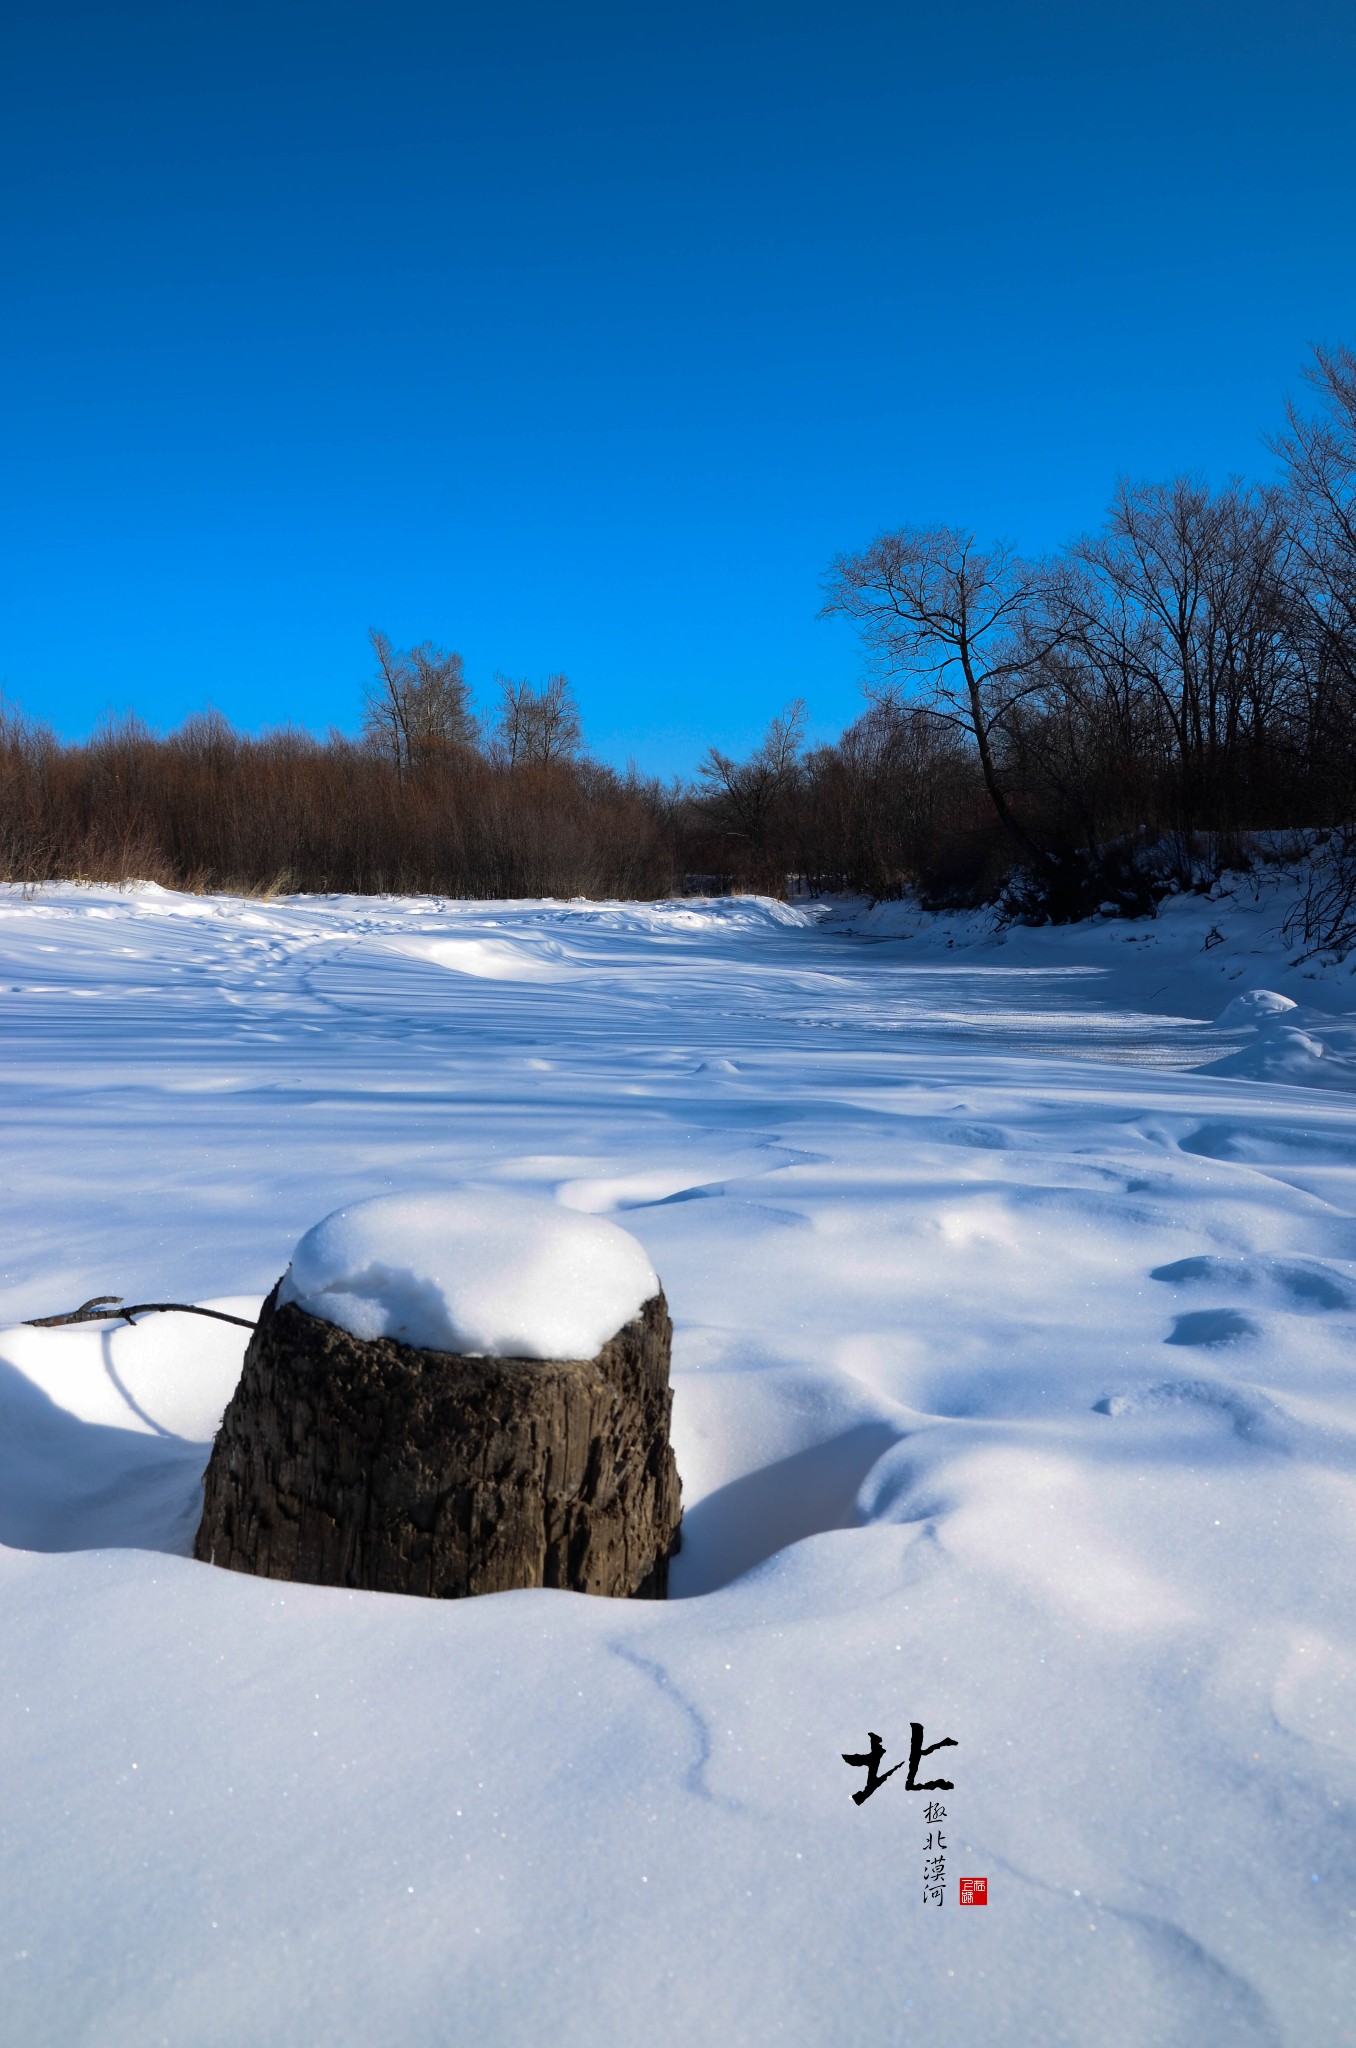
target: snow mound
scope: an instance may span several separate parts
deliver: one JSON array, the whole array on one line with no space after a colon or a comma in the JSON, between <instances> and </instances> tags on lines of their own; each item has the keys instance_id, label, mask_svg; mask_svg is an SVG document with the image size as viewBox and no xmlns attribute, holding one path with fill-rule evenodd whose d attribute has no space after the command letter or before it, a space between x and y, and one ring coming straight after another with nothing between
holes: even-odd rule
<instances>
[{"instance_id":1,"label":"snow mound","mask_svg":"<svg viewBox=\"0 0 1356 2048\"><path fill-rule=\"evenodd\" d=\"M646 1251L627 1232L605 1219L526 1198L464 1187L452 1193L377 1197L337 1209L301 1238L279 1292L279 1304L291 1303L363 1340L388 1337L415 1348L470 1355L555 1359L592 1357L660 1288Z\"/></svg>"},{"instance_id":2,"label":"snow mound","mask_svg":"<svg viewBox=\"0 0 1356 2048\"><path fill-rule=\"evenodd\" d=\"M1228 1422L1236 1435L1247 1440L1285 1442L1285 1415L1278 1405L1256 1389L1241 1390L1216 1381L1201 1379L1161 1383L1139 1392L1128 1392L1106 1397L1094 1404L1095 1411L1115 1418L1175 1411L1207 1417L1213 1415Z\"/></svg>"},{"instance_id":3,"label":"snow mound","mask_svg":"<svg viewBox=\"0 0 1356 2048\"><path fill-rule=\"evenodd\" d=\"M387 949L475 979L514 982L552 981L571 978L575 972L559 945L539 944L534 947L488 938L433 938L418 935L384 940Z\"/></svg>"},{"instance_id":4,"label":"snow mound","mask_svg":"<svg viewBox=\"0 0 1356 2048\"><path fill-rule=\"evenodd\" d=\"M1335 1312L1349 1312L1356 1307L1356 1297L1346 1276L1319 1261L1299 1258L1223 1256L1204 1254L1181 1259L1150 1270L1149 1279L1175 1287L1204 1286L1269 1294L1275 1305L1291 1313L1320 1315Z\"/></svg>"},{"instance_id":5,"label":"snow mound","mask_svg":"<svg viewBox=\"0 0 1356 2048\"><path fill-rule=\"evenodd\" d=\"M1334 1063L1324 1042L1299 1028L1273 1024L1259 1033L1258 1039L1237 1052L1210 1063L1199 1071L1207 1073L1301 1085L1356 1088L1356 1068L1345 1062Z\"/></svg>"},{"instance_id":6,"label":"snow mound","mask_svg":"<svg viewBox=\"0 0 1356 2048\"><path fill-rule=\"evenodd\" d=\"M1233 998L1215 1020L1217 1027L1233 1029L1255 1026L1298 1007L1293 1000L1272 990L1259 988L1249 990Z\"/></svg>"}]
</instances>

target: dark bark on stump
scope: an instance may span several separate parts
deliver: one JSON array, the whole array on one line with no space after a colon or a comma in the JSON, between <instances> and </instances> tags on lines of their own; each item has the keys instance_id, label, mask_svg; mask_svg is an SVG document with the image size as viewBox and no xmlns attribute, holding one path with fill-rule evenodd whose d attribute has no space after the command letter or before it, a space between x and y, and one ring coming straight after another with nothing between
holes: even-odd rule
<instances>
[{"instance_id":1,"label":"dark bark on stump","mask_svg":"<svg viewBox=\"0 0 1356 2048\"><path fill-rule=\"evenodd\" d=\"M274 1578L449 1598L539 1585L616 1596L664 1598L669 1558L678 1547L680 1484L669 1442L671 1325L663 1295L657 1295L589 1362L466 1357L413 1349L389 1340L361 1341L291 1305L277 1307L275 1288L247 1350L241 1381L222 1421L204 1479L204 1510L193 1552L199 1560Z\"/></svg>"}]
</instances>

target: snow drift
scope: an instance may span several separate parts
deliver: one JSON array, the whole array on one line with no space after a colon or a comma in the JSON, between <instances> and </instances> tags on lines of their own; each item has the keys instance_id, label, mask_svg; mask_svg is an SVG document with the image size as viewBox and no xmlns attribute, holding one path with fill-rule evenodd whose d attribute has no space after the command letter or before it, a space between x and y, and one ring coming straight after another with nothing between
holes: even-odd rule
<instances>
[{"instance_id":1,"label":"snow drift","mask_svg":"<svg viewBox=\"0 0 1356 2048\"><path fill-rule=\"evenodd\" d=\"M1063 2048L1323 2048L1352 2039L1356 1976L1356 1103L1338 1079L1356 1047L1349 973L1288 960L1278 937L1290 885L1272 872L1142 921L997 934L983 917L926 918L909 906L478 904L333 899L264 904L71 888L0 897L0 1300L15 1321L100 1293L259 1302L295 1240L336 1202L471 1184L601 1225L622 1214L675 1314L673 1435L688 1513L664 1605L531 1592L440 1603L257 1581L197 1566L184 1554L207 1443L238 1371L245 1333L171 1317L138 1329L0 1332L0 1754L6 1788L0 1868L0 2039L30 2048L217 2048L279 2040L338 2048L688 2043L693 2048L930 2048L971 2038ZM855 1806L869 1730L898 1762L916 1722L948 1748L945 1906L925 1905L922 1804L899 1773ZM508 948L563 970L531 979L448 971L443 941ZM1206 1071L1276 1029L1322 1044L1283 1071ZM382 1258L442 1283L446 1232L422 1251L393 1232ZM988 1876L988 1908L960 1909L958 1879ZM346 1284L366 1270L344 1252L321 1271Z\"/></svg>"}]
</instances>

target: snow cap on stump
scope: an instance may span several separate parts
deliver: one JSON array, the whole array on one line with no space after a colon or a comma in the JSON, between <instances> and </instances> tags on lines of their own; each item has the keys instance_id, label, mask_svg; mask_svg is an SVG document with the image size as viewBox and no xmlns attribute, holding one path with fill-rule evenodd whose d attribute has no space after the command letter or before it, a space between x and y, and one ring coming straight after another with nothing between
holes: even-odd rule
<instances>
[{"instance_id":1,"label":"snow cap on stump","mask_svg":"<svg viewBox=\"0 0 1356 2048\"><path fill-rule=\"evenodd\" d=\"M387 1196L342 1207L308 1232L263 1310L204 1475L204 1510L194 1547L197 1558L261 1576L446 1597L544 1585L618 1596L663 1597L680 1524L680 1485L669 1442L671 1325L660 1284L641 1245L608 1220L495 1191L463 1189L435 1196Z\"/></svg>"},{"instance_id":2,"label":"snow cap on stump","mask_svg":"<svg viewBox=\"0 0 1356 2048\"><path fill-rule=\"evenodd\" d=\"M591 1357L659 1291L659 1281L643 1248L631 1235L607 1220L501 1192L464 1189L442 1194L383 1196L341 1207L308 1231L298 1244L278 1294L279 1306L291 1303L361 1339L388 1337L411 1347L470 1356L566 1359Z\"/></svg>"}]
</instances>

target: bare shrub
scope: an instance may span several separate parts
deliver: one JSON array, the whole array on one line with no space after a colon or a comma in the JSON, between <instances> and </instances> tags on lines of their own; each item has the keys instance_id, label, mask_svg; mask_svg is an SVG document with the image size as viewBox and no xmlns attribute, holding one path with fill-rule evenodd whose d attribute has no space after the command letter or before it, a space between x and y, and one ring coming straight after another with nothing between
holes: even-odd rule
<instances>
[{"instance_id":1,"label":"bare shrub","mask_svg":"<svg viewBox=\"0 0 1356 2048\"><path fill-rule=\"evenodd\" d=\"M1314 847L1306 867L1302 893L1282 923L1282 934L1288 943L1301 947L1300 960L1326 954L1342 960L1356 945L1356 829L1348 825L1339 829Z\"/></svg>"}]
</instances>

